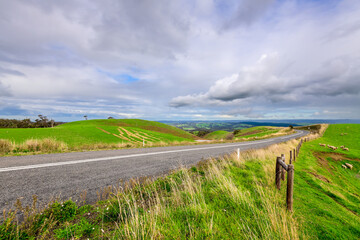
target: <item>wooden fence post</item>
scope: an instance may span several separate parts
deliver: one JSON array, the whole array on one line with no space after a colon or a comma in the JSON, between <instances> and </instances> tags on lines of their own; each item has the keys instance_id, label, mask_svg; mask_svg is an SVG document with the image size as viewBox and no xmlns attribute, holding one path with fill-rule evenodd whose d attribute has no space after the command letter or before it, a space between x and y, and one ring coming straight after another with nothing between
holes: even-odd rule
<instances>
[{"instance_id":1,"label":"wooden fence post","mask_svg":"<svg viewBox=\"0 0 360 240\"><path fill-rule=\"evenodd\" d=\"M292 150L290 150L289 160L289 164L292 164Z\"/></svg>"},{"instance_id":2,"label":"wooden fence post","mask_svg":"<svg viewBox=\"0 0 360 240\"><path fill-rule=\"evenodd\" d=\"M293 149L293 160L295 163L296 159L296 151L297 150Z\"/></svg>"},{"instance_id":3,"label":"wooden fence post","mask_svg":"<svg viewBox=\"0 0 360 240\"><path fill-rule=\"evenodd\" d=\"M285 178L286 170L282 168L281 167L282 172L281 173L281 178L284 182ZM283 154L281 154L281 160L285 163L286 163L285 160L285 155Z\"/></svg>"},{"instance_id":4,"label":"wooden fence post","mask_svg":"<svg viewBox=\"0 0 360 240\"><path fill-rule=\"evenodd\" d=\"M293 209L293 194L294 176L294 166L291 164L288 165L287 183L287 196L286 200L287 204L287 209L290 211L294 210Z\"/></svg>"},{"instance_id":5,"label":"wooden fence post","mask_svg":"<svg viewBox=\"0 0 360 240\"><path fill-rule=\"evenodd\" d=\"M280 191L281 187L281 173L282 169L280 168L282 168L279 163L280 160L281 162L281 157L277 157L276 162L276 167L275 180L276 186Z\"/></svg>"}]
</instances>

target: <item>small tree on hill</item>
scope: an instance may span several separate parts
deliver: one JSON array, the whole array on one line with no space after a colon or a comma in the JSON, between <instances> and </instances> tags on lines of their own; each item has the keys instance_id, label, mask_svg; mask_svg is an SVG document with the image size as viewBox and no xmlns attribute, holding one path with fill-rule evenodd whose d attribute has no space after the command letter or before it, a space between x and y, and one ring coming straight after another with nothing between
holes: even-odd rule
<instances>
[{"instance_id":1,"label":"small tree on hill","mask_svg":"<svg viewBox=\"0 0 360 240\"><path fill-rule=\"evenodd\" d=\"M242 131L239 129L237 129L233 131L233 135L236 135Z\"/></svg>"},{"instance_id":2,"label":"small tree on hill","mask_svg":"<svg viewBox=\"0 0 360 240\"><path fill-rule=\"evenodd\" d=\"M85 120L88 120L88 116L86 115L84 115Z\"/></svg>"}]
</instances>

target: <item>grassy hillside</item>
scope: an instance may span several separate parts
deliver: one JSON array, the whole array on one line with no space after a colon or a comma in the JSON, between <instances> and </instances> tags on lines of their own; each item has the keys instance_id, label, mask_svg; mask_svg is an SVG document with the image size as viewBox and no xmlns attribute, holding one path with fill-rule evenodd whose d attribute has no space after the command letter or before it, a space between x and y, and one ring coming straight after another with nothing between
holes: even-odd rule
<instances>
[{"instance_id":1,"label":"grassy hillside","mask_svg":"<svg viewBox=\"0 0 360 240\"><path fill-rule=\"evenodd\" d=\"M241 131L235 135L236 138L246 138L244 139L255 137L260 137L271 134L276 133L280 131L280 128L270 127L258 126L260 127L256 127L239 130Z\"/></svg>"},{"instance_id":2,"label":"grassy hillside","mask_svg":"<svg viewBox=\"0 0 360 240\"><path fill-rule=\"evenodd\" d=\"M322 138L304 144L300 152L299 158L295 165L295 181L294 204L295 214L303 219L304 223L303 228L312 238L327 239L360 239L360 128L360 124L340 124L338 125L330 125ZM349 148L349 151L345 151L339 148L334 151L327 147L321 147L319 143L339 147L343 145ZM342 164L349 163L353 165L353 169L343 169Z\"/></svg>"},{"instance_id":3,"label":"grassy hillside","mask_svg":"<svg viewBox=\"0 0 360 240\"><path fill-rule=\"evenodd\" d=\"M52 128L34 128L0 129L0 139L6 139L17 145L25 144L26 142L30 143L31 139L49 139L62 143L69 148L81 148L81 146L89 146L99 144L142 144L143 140L147 144L157 143L161 142L165 143L174 142L193 141L194 136L180 129L161 123L135 119L123 119L119 120L115 119L111 119L107 120L87 120L68 123ZM0 152L1 150L1 143L0 145Z\"/></svg>"},{"instance_id":4,"label":"grassy hillside","mask_svg":"<svg viewBox=\"0 0 360 240\"><path fill-rule=\"evenodd\" d=\"M259 126L257 127L248 128L244 129L240 129L236 130L237 132L235 136L234 137L233 132L224 131L220 130L212 132L204 136L205 139L214 140L236 140L241 141L254 140L267 138L290 134L294 132L287 127L286 128L280 127L275 127Z\"/></svg>"},{"instance_id":5,"label":"grassy hillside","mask_svg":"<svg viewBox=\"0 0 360 240\"><path fill-rule=\"evenodd\" d=\"M217 140L226 139L226 138L230 133L231 135L231 132L219 130L220 131L215 131L208 134L203 137L206 139L213 140Z\"/></svg>"}]
</instances>

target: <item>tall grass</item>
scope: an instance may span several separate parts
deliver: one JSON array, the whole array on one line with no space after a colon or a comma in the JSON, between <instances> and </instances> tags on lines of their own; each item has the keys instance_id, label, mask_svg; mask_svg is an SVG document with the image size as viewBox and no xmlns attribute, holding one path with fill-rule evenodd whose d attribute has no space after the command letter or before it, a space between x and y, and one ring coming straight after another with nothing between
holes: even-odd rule
<instances>
[{"instance_id":1,"label":"tall grass","mask_svg":"<svg viewBox=\"0 0 360 240\"><path fill-rule=\"evenodd\" d=\"M68 151L68 145L65 143L52 138L45 138L43 139L29 139L22 143L16 144L16 143L6 139L0 139L0 154L2 155L11 154L11 153L15 154L33 152L40 153L59 152Z\"/></svg>"}]
</instances>

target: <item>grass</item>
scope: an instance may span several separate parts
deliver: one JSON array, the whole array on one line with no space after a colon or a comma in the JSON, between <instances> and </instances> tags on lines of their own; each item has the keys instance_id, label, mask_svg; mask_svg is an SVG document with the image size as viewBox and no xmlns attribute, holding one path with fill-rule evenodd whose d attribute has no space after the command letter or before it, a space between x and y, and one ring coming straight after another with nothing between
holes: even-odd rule
<instances>
[{"instance_id":1,"label":"grass","mask_svg":"<svg viewBox=\"0 0 360 240\"><path fill-rule=\"evenodd\" d=\"M166 176L155 180L145 179L128 181L123 187L112 192L109 197L93 205L77 204L70 200L62 203L56 202L52 203L44 210L38 210L34 207L25 209L18 203L17 207L26 217L20 224L13 213L4 213L3 222L0 226L0 238L17 239L35 238L50 239L183 239L359 239L360 233L359 204L359 161L360 151L359 147L360 125L348 125L331 125L322 137L303 144L295 165L294 213L286 212L285 195L285 187L281 191L275 190L274 179L275 157L294 149L299 141L293 140L286 143L273 145L267 148L242 152L239 160L235 154L218 159L208 159L189 169L182 168ZM320 147L319 143L331 144L336 146L345 145L350 151L335 150L336 154L331 149ZM354 165L353 170L340 168L345 161ZM323 156L327 164L320 160L316 156ZM336 161L330 157L336 155ZM339 162L339 155L343 159Z\"/></svg>"},{"instance_id":2,"label":"grass","mask_svg":"<svg viewBox=\"0 0 360 240\"><path fill-rule=\"evenodd\" d=\"M303 228L311 238L328 239L360 239L360 174L360 124L337 124L335 125L330 125L323 137L313 141L304 144L300 151L299 160L295 165L296 172L295 177L294 207L296 216L303 218L304 222ZM319 143L327 144L339 147L344 144L350 151L344 151L339 148L334 151L329 148L320 146ZM353 165L353 170L341 168L344 163L349 163ZM340 135L343 133L348 133L345 135Z\"/></svg>"},{"instance_id":3,"label":"grass","mask_svg":"<svg viewBox=\"0 0 360 240\"><path fill-rule=\"evenodd\" d=\"M228 135L232 133L227 131L217 130L219 131L215 131L208 134L203 137L206 139L213 140L217 140L226 139Z\"/></svg>"},{"instance_id":4,"label":"grass","mask_svg":"<svg viewBox=\"0 0 360 240\"><path fill-rule=\"evenodd\" d=\"M110 119L108 120L94 120L80 121L68 123L52 128L36 128L14 129L0 129L0 153L4 154L24 152L54 152L70 150L88 150L107 148L119 148L129 146L142 146L143 143L148 146L157 145L164 145L168 143L185 142L194 142L194 136L180 129L157 122L134 119L124 119L120 120ZM46 147L46 143L50 143L60 147Z\"/></svg>"},{"instance_id":5,"label":"grass","mask_svg":"<svg viewBox=\"0 0 360 240\"><path fill-rule=\"evenodd\" d=\"M277 133L283 128L271 127L264 127L260 126L262 127L256 127L239 130L241 131L235 135L236 140L237 139L241 139L246 140L256 138L260 138L276 133Z\"/></svg>"},{"instance_id":6,"label":"grass","mask_svg":"<svg viewBox=\"0 0 360 240\"><path fill-rule=\"evenodd\" d=\"M292 133L291 129L287 128L279 127L273 127L257 126L259 127L254 127L238 130L239 131L234 137L233 132L223 131L221 130L212 132L204 136L205 139L214 140L222 140L231 139L239 141L243 141L254 140L269 138L279 136L286 135Z\"/></svg>"},{"instance_id":7,"label":"grass","mask_svg":"<svg viewBox=\"0 0 360 240\"><path fill-rule=\"evenodd\" d=\"M121 188L111 194L110 198L100 201L94 205L74 205L74 202L52 203L44 210L40 211L29 209L24 222L18 224L14 214L6 215L0 229L0 238L5 235L12 239L20 239L22 235L31 238L40 236L44 239L90 238L131 239L239 239L247 238L262 239L297 239L304 234L299 232L297 220L290 213L286 212L282 194L274 189L272 176L274 156L295 146L296 142L292 141L286 144L274 145L264 150L251 151L242 153L241 159L237 159L234 155L218 159L211 159L189 169L180 169L167 176L155 180L131 181ZM18 210L23 211L21 206Z\"/></svg>"}]
</instances>

